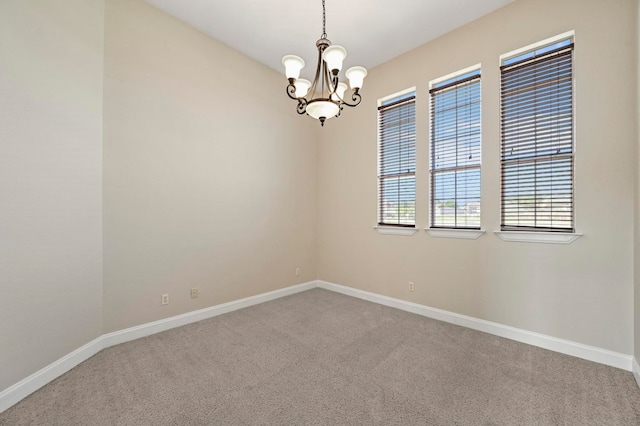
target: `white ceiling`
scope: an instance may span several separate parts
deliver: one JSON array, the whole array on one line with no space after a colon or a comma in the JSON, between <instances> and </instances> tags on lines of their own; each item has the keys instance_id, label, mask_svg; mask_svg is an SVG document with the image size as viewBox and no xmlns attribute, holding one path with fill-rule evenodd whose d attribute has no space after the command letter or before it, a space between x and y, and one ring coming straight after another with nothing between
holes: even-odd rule
<instances>
[{"instance_id":1,"label":"white ceiling","mask_svg":"<svg viewBox=\"0 0 640 426\"><path fill-rule=\"evenodd\" d=\"M357 65L371 68L497 9L515 0L326 0L326 27L328 38L332 43L344 46L348 52L345 67ZM144 0L151 4L262 63L280 72L284 70L280 59L287 54L294 54L302 57L308 63L302 74L310 74L315 70L317 51L314 44L322 32L322 0Z\"/></svg>"}]
</instances>

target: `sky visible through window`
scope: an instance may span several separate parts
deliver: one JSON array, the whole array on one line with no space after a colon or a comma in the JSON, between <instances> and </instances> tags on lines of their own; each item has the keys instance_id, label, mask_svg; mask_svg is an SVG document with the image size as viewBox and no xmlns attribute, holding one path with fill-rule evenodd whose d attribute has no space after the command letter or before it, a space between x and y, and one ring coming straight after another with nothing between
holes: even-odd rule
<instances>
[{"instance_id":1,"label":"sky visible through window","mask_svg":"<svg viewBox=\"0 0 640 426\"><path fill-rule=\"evenodd\" d=\"M411 226L415 225L415 111L415 91L382 101L379 113L380 157L379 194L379 224L387 224Z\"/></svg>"},{"instance_id":2,"label":"sky visible through window","mask_svg":"<svg viewBox=\"0 0 640 426\"><path fill-rule=\"evenodd\" d=\"M534 58L540 56L557 49L568 46L572 43L572 39L567 39L556 43L549 45L543 47L539 49L530 51L504 60L502 65L508 66L521 61Z\"/></svg>"},{"instance_id":3,"label":"sky visible through window","mask_svg":"<svg viewBox=\"0 0 640 426\"><path fill-rule=\"evenodd\" d=\"M475 70L432 85L431 94L431 192L431 227L468 228L480 228L480 213L481 115L480 70Z\"/></svg>"},{"instance_id":4,"label":"sky visible through window","mask_svg":"<svg viewBox=\"0 0 640 426\"><path fill-rule=\"evenodd\" d=\"M502 74L502 145L501 149L502 163L502 229L560 230L573 231L573 75L571 49L572 39L570 38L504 60Z\"/></svg>"}]
</instances>

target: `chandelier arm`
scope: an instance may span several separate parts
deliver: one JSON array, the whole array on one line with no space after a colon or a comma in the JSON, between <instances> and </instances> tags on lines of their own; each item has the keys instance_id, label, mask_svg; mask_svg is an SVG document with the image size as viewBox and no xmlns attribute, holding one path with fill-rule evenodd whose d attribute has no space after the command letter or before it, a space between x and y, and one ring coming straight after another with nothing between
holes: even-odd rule
<instances>
[{"instance_id":1,"label":"chandelier arm","mask_svg":"<svg viewBox=\"0 0 640 426\"><path fill-rule=\"evenodd\" d=\"M307 101L305 98L299 98L298 100L298 104L296 109L297 113L301 115L306 113Z\"/></svg>"},{"instance_id":2,"label":"chandelier arm","mask_svg":"<svg viewBox=\"0 0 640 426\"><path fill-rule=\"evenodd\" d=\"M360 103L362 99L360 94L359 93L359 89L354 89L354 91L351 97L352 102L354 103L350 103L346 101L342 100L342 105L345 105L350 107L354 107L360 104Z\"/></svg>"},{"instance_id":3,"label":"chandelier arm","mask_svg":"<svg viewBox=\"0 0 640 426\"><path fill-rule=\"evenodd\" d=\"M326 67L326 66L323 65L323 89L324 89L325 84L327 88L327 98L331 98L330 94L332 94L334 90L332 86L332 80L329 72ZM323 91L323 95L324 95L324 91Z\"/></svg>"},{"instance_id":4,"label":"chandelier arm","mask_svg":"<svg viewBox=\"0 0 640 426\"><path fill-rule=\"evenodd\" d=\"M321 65L322 70L321 72L322 76L322 96L324 96L325 92L325 87L328 94L326 98L330 98L331 90L331 88L329 72L327 69L326 64L322 58L322 67Z\"/></svg>"},{"instance_id":5,"label":"chandelier arm","mask_svg":"<svg viewBox=\"0 0 640 426\"><path fill-rule=\"evenodd\" d=\"M322 45L317 44L318 52L318 58L316 70L313 82L309 90L309 95L310 99L313 99L316 92L318 83L321 77L322 65L323 61L322 57L323 49Z\"/></svg>"},{"instance_id":6,"label":"chandelier arm","mask_svg":"<svg viewBox=\"0 0 640 426\"><path fill-rule=\"evenodd\" d=\"M296 88L294 83L289 83L289 84L286 89L287 94L291 99L299 101L297 105L296 110L298 114L302 114L306 113L306 111L307 101L305 97L299 98L295 96Z\"/></svg>"},{"instance_id":7,"label":"chandelier arm","mask_svg":"<svg viewBox=\"0 0 640 426\"><path fill-rule=\"evenodd\" d=\"M337 75L332 75L330 76L331 80L331 85L333 93L336 93L339 81L339 79Z\"/></svg>"},{"instance_id":8,"label":"chandelier arm","mask_svg":"<svg viewBox=\"0 0 640 426\"><path fill-rule=\"evenodd\" d=\"M294 100L298 100L299 99L295 96L296 88L294 83L289 83L286 88L287 95L292 99Z\"/></svg>"},{"instance_id":9,"label":"chandelier arm","mask_svg":"<svg viewBox=\"0 0 640 426\"><path fill-rule=\"evenodd\" d=\"M338 75L334 76L325 66L323 66L324 74L324 80L327 86L327 101L331 102L335 104L339 107L338 112L334 117L339 117L342 106L343 101L337 93Z\"/></svg>"}]
</instances>

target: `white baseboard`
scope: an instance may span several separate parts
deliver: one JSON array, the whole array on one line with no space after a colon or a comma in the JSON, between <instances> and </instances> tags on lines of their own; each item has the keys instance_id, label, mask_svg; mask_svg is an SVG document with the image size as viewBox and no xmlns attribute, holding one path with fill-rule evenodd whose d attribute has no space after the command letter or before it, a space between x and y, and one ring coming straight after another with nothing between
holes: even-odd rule
<instances>
[{"instance_id":1,"label":"white baseboard","mask_svg":"<svg viewBox=\"0 0 640 426\"><path fill-rule=\"evenodd\" d=\"M632 356L570 341L492 322L414 303L324 281L318 281L318 287L420 315L506 338L595 362L630 371L632 371Z\"/></svg>"},{"instance_id":2,"label":"white baseboard","mask_svg":"<svg viewBox=\"0 0 640 426\"><path fill-rule=\"evenodd\" d=\"M95 339L36 372L6 389L0 392L0 413L1 413L29 395L99 352L103 347L102 336Z\"/></svg>"},{"instance_id":3,"label":"white baseboard","mask_svg":"<svg viewBox=\"0 0 640 426\"><path fill-rule=\"evenodd\" d=\"M0 414L27 396L105 348L133 340L240 309L304 291L317 287L398 309L525 343L633 372L640 387L640 367L636 359L631 356L566 340L524 330L402 300L319 280L292 286L164 319L102 335L17 383L0 392Z\"/></svg>"},{"instance_id":4,"label":"white baseboard","mask_svg":"<svg viewBox=\"0 0 640 426\"><path fill-rule=\"evenodd\" d=\"M296 285L257 295L221 304L195 311L152 322L106 334L102 336L104 340L104 348L133 340L199 321L233 311L304 291L317 287L317 281L312 281L305 283Z\"/></svg>"},{"instance_id":5,"label":"white baseboard","mask_svg":"<svg viewBox=\"0 0 640 426\"><path fill-rule=\"evenodd\" d=\"M212 317L311 289L317 287L317 281L312 281L292 286L195 311L110 333L100 336L17 383L0 392L0 414L32 393L107 347L126 342Z\"/></svg>"}]
</instances>

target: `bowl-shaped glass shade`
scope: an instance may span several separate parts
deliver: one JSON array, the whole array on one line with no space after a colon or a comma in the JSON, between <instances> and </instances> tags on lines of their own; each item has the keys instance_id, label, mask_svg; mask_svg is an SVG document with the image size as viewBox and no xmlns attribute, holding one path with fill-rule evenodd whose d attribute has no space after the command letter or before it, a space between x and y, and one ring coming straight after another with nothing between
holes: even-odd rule
<instances>
[{"instance_id":1,"label":"bowl-shaped glass shade","mask_svg":"<svg viewBox=\"0 0 640 426\"><path fill-rule=\"evenodd\" d=\"M300 74L301 69L306 65L303 59L297 56L293 55L287 55L282 58L282 63L285 67L285 73L287 78L298 79Z\"/></svg>"},{"instance_id":2,"label":"bowl-shaped glass shade","mask_svg":"<svg viewBox=\"0 0 640 426\"><path fill-rule=\"evenodd\" d=\"M340 71L342 67L342 64L347 55L347 51L344 47L337 45L333 45L326 48L323 53L323 59L327 64L327 68L332 71L336 70Z\"/></svg>"},{"instance_id":3,"label":"bowl-shaped glass shade","mask_svg":"<svg viewBox=\"0 0 640 426\"><path fill-rule=\"evenodd\" d=\"M353 89L358 89L362 87L363 81L367 74L367 70L363 67L359 66L355 66L348 69L345 74L349 81L350 87Z\"/></svg>"},{"instance_id":4,"label":"bowl-shaped glass shade","mask_svg":"<svg viewBox=\"0 0 640 426\"><path fill-rule=\"evenodd\" d=\"M306 110L307 114L316 119L323 117L327 119L334 117L339 113L339 106L333 102L322 100L315 100L317 101L312 101L306 106Z\"/></svg>"},{"instance_id":5,"label":"bowl-shaped glass shade","mask_svg":"<svg viewBox=\"0 0 640 426\"><path fill-rule=\"evenodd\" d=\"M301 98L306 96L308 92L311 85L311 84L308 80L304 79L297 79L295 82L296 92L295 90L295 95L297 98Z\"/></svg>"},{"instance_id":6,"label":"bowl-shaped glass shade","mask_svg":"<svg viewBox=\"0 0 640 426\"><path fill-rule=\"evenodd\" d=\"M344 98L344 94L347 88L348 88L346 84L342 82L339 82L337 87L336 89L336 93L331 95L331 99L335 101L343 100Z\"/></svg>"}]
</instances>

